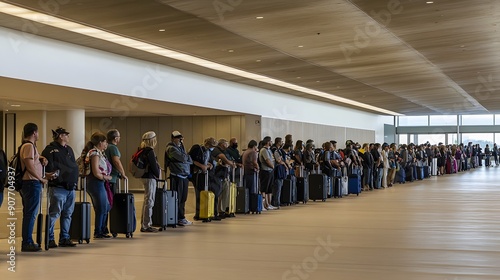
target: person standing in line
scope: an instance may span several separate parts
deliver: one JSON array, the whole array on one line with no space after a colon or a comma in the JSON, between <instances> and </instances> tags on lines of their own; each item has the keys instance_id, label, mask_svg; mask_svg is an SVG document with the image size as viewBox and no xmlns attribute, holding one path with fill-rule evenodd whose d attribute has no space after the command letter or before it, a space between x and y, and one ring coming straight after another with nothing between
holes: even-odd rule
<instances>
[{"instance_id":1,"label":"person standing in line","mask_svg":"<svg viewBox=\"0 0 500 280\"><path fill-rule=\"evenodd\" d=\"M384 188L388 188L387 177L388 179L389 162L389 146L387 143L383 143L382 148L381 154L382 160L382 166L383 170L382 179L382 187Z\"/></svg>"},{"instance_id":2,"label":"person standing in line","mask_svg":"<svg viewBox=\"0 0 500 280\"><path fill-rule=\"evenodd\" d=\"M42 154L48 161L46 171L54 174L49 181L49 196L50 200L49 215L50 219L49 232L49 248L64 247L73 247L77 245L71 241L69 233L75 202L75 191L78 181L79 171L73 150L69 145L69 133L63 128L59 127L54 131L52 129L53 141L43 150ZM56 244L54 233L55 222L60 216L60 224L59 245Z\"/></svg>"},{"instance_id":3,"label":"person standing in line","mask_svg":"<svg viewBox=\"0 0 500 280\"><path fill-rule=\"evenodd\" d=\"M19 153L21 164L21 168L25 171L22 180L21 194L23 207L22 234L22 243L21 252L36 252L41 251L41 244L35 244L32 238L32 234L40 203L40 199L42 192L42 186L48 182L44 177L43 170L43 166L46 166L48 162L47 159L39 154L36 148L36 143L39 139L38 126L33 123L27 123L23 129L23 142L18 151Z\"/></svg>"},{"instance_id":4,"label":"person standing in line","mask_svg":"<svg viewBox=\"0 0 500 280\"><path fill-rule=\"evenodd\" d=\"M266 208L267 210L271 210L278 209L271 205L272 193L272 188L274 180L274 175L273 173L275 164L275 160L270 148L272 144L272 140L264 138L263 142L263 146L259 153L259 160L261 164L259 176L262 195L264 200L263 203L263 208Z\"/></svg>"},{"instance_id":5,"label":"person standing in line","mask_svg":"<svg viewBox=\"0 0 500 280\"><path fill-rule=\"evenodd\" d=\"M152 131L148 131L142 135L142 141L139 149L143 149L143 151L140 155L146 163L146 171L141 179L144 189L144 197L141 222L141 232L157 232L158 229L151 227L152 223L153 205L154 207L157 185L157 180L160 176L160 169L154 149L156 147L157 143L156 133Z\"/></svg>"},{"instance_id":6,"label":"person standing in line","mask_svg":"<svg viewBox=\"0 0 500 280\"><path fill-rule=\"evenodd\" d=\"M111 191L113 196L117 191L117 184L121 177L125 180L129 179L128 178L125 173L123 166L120 159L121 158L121 154L117 146L121 139L120 132L116 129L112 129L107 132L106 138L107 137L108 146L105 151L106 157L111 164L112 168L111 173L112 178L109 182ZM105 234L109 233L109 229L106 227L104 231ZM106 219L106 225L108 224Z\"/></svg>"},{"instance_id":7,"label":"person standing in line","mask_svg":"<svg viewBox=\"0 0 500 280\"><path fill-rule=\"evenodd\" d=\"M200 220L199 216L200 210L200 192L205 190L205 184L209 185L209 182L205 182L209 175L208 173L213 173L213 165L210 159L210 155L217 143L213 137L210 137L206 139L205 138L203 146L198 144L193 145L190 150L189 153L193 161L192 180L194 187L196 199L196 203L195 214L193 218L196 221ZM211 190L214 194L218 193L218 189L216 190ZM220 220L220 217L214 217L215 220ZM214 203L214 213L217 208Z\"/></svg>"},{"instance_id":8,"label":"person standing in line","mask_svg":"<svg viewBox=\"0 0 500 280\"><path fill-rule=\"evenodd\" d=\"M111 164L107 160L104 153L108 145L106 137L103 133L97 132L92 135L90 140L86 145L85 150L89 150L88 151L85 157L85 164L90 167L90 172L87 176L87 193L90 195L95 214L94 239L100 239L111 238L111 236L105 232L107 217L111 207L108 198L105 183L113 178L110 176L111 168Z\"/></svg>"},{"instance_id":9,"label":"person standing in line","mask_svg":"<svg viewBox=\"0 0 500 280\"><path fill-rule=\"evenodd\" d=\"M167 147L165 153L165 171L168 167L170 171L171 186L172 190L177 191L179 201L178 206L178 226L192 225L192 222L186 219L185 214L185 204L187 200L188 192L188 177L190 174L190 165L193 163L191 158L185 150L183 143L183 135L178 131L173 131L171 135L171 142L167 144Z\"/></svg>"},{"instance_id":10,"label":"person standing in line","mask_svg":"<svg viewBox=\"0 0 500 280\"><path fill-rule=\"evenodd\" d=\"M259 172L259 165L257 160L258 158L258 150L257 148L258 144L255 140L251 140L248 144L246 149L242 156L242 160L244 171L243 179L245 188L249 189L249 195L258 195L257 183L255 180L256 176Z\"/></svg>"}]
</instances>

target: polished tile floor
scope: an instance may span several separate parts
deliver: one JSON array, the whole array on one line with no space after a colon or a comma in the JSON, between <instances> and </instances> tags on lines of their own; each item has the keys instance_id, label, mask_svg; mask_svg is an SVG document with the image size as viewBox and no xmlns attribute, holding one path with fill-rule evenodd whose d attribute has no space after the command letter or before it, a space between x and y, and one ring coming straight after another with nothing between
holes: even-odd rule
<instances>
[{"instance_id":1,"label":"polished tile floor","mask_svg":"<svg viewBox=\"0 0 500 280\"><path fill-rule=\"evenodd\" d=\"M352 196L288 207L258 215L239 215L235 218L206 224L197 222L192 226L148 234L136 232L133 239L127 239L122 236L111 240L98 240L72 248L59 248L37 253L16 253L16 273L9 273L7 261L8 247L4 225L0 230L2 234L0 241L0 279L138 279L310 279L373 280L412 279L433 280L500 279L500 168L482 168L465 173L436 177L383 190L362 193L359 197ZM6 222L5 206L1 208L0 217ZM136 195L138 205L142 203L140 195Z\"/></svg>"}]
</instances>

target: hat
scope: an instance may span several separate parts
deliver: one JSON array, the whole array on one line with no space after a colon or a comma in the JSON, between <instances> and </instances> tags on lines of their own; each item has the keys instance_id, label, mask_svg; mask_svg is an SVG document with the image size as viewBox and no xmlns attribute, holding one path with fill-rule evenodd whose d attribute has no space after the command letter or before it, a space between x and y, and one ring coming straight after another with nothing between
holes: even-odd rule
<instances>
[{"instance_id":1,"label":"hat","mask_svg":"<svg viewBox=\"0 0 500 280\"><path fill-rule=\"evenodd\" d=\"M182 134L178 131L173 131L171 135L173 139L174 138L183 138Z\"/></svg>"},{"instance_id":2,"label":"hat","mask_svg":"<svg viewBox=\"0 0 500 280\"><path fill-rule=\"evenodd\" d=\"M213 147L217 146L217 141L212 137L208 137L210 138L205 139L204 144L206 146Z\"/></svg>"},{"instance_id":3,"label":"hat","mask_svg":"<svg viewBox=\"0 0 500 280\"><path fill-rule=\"evenodd\" d=\"M147 131L149 132L144 133L142 137L142 140L150 140L156 137L156 136L155 132L151 131Z\"/></svg>"},{"instance_id":4,"label":"hat","mask_svg":"<svg viewBox=\"0 0 500 280\"><path fill-rule=\"evenodd\" d=\"M59 135L64 134L68 134L70 133L63 128L62 127L58 127L55 131L53 130L52 129L53 139L59 138L58 137Z\"/></svg>"}]
</instances>

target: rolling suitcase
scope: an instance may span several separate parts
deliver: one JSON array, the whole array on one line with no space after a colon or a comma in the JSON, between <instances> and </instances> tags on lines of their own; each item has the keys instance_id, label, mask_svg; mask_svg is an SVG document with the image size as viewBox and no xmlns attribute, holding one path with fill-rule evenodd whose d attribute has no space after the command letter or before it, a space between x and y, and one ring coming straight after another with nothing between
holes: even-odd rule
<instances>
[{"instance_id":1,"label":"rolling suitcase","mask_svg":"<svg viewBox=\"0 0 500 280\"><path fill-rule=\"evenodd\" d=\"M299 173L299 177L296 177L297 198L297 202L298 200L304 204L308 202L309 198L309 186L307 178L307 176L304 176L304 170L303 166L300 166Z\"/></svg>"},{"instance_id":2,"label":"rolling suitcase","mask_svg":"<svg viewBox=\"0 0 500 280\"><path fill-rule=\"evenodd\" d=\"M417 166L416 168L417 174L416 179L419 180L423 180L424 178L424 167L422 166Z\"/></svg>"},{"instance_id":3,"label":"rolling suitcase","mask_svg":"<svg viewBox=\"0 0 500 280\"><path fill-rule=\"evenodd\" d=\"M166 180L157 179L157 187L155 196L155 200L153 208L152 219L152 226L159 227L160 231L166 230L168 223L168 216L167 209L168 211L167 192L167 184Z\"/></svg>"},{"instance_id":4,"label":"rolling suitcase","mask_svg":"<svg viewBox=\"0 0 500 280\"><path fill-rule=\"evenodd\" d=\"M406 181L406 172L404 168L400 164L399 166L399 170L396 171L395 182L396 182L400 184L404 184Z\"/></svg>"},{"instance_id":5,"label":"rolling suitcase","mask_svg":"<svg viewBox=\"0 0 500 280\"><path fill-rule=\"evenodd\" d=\"M323 174L311 174L308 176L309 186L309 191L310 197L313 201L320 200L322 201L326 201L329 184L329 178L327 175Z\"/></svg>"},{"instance_id":6,"label":"rolling suitcase","mask_svg":"<svg viewBox=\"0 0 500 280\"><path fill-rule=\"evenodd\" d=\"M215 196L213 192L208 190L208 179L209 181L208 173L205 173L204 188L204 190L200 192L200 207L199 218L204 222L210 222L213 217L214 219L215 200Z\"/></svg>"},{"instance_id":7,"label":"rolling suitcase","mask_svg":"<svg viewBox=\"0 0 500 280\"><path fill-rule=\"evenodd\" d=\"M229 211L229 216L231 217L235 217L236 209L237 186L236 180L235 171L236 168L232 168L232 180L229 185Z\"/></svg>"},{"instance_id":8,"label":"rolling suitcase","mask_svg":"<svg viewBox=\"0 0 500 280\"><path fill-rule=\"evenodd\" d=\"M345 176L341 177L342 194L342 196L347 196L349 194L348 189L348 176Z\"/></svg>"},{"instance_id":9,"label":"rolling suitcase","mask_svg":"<svg viewBox=\"0 0 500 280\"><path fill-rule=\"evenodd\" d=\"M360 175L356 174L350 174L348 178L348 190L349 194L356 194L358 197L360 192L361 194L361 180Z\"/></svg>"},{"instance_id":10,"label":"rolling suitcase","mask_svg":"<svg viewBox=\"0 0 500 280\"><path fill-rule=\"evenodd\" d=\"M177 227L178 219L178 206L179 208L178 201L178 192L171 189L167 191L167 226L170 227L175 228ZM201 198L200 196L200 200L201 202Z\"/></svg>"},{"instance_id":11,"label":"rolling suitcase","mask_svg":"<svg viewBox=\"0 0 500 280\"><path fill-rule=\"evenodd\" d=\"M236 213L239 214L247 214L250 212L249 209L249 189L244 187L243 184L243 168L240 168L240 179L238 182L237 192L236 199Z\"/></svg>"},{"instance_id":12,"label":"rolling suitcase","mask_svg":"<svg viewBox=\"0 0 500 280\"><path fill-rule=\"evenodd\" d=\"M250 212L253 214L261 214L263 208L262 201L262 196L259 192L260 188L259 187L259 182L258 173L256 173L255 176L255 182L256 186L252 186L252 188L251 189L255 192L250 194Z\"/></svg>"},{"instance_id":13,"label":"rolling suitcase","mask_svg":"<svg viewBox=\"0 0 500 280\"><path fill-rule=\"evenodd\" d=\"M293 181L291 176L284 179L283 180L283 185L281 191L280 198L280 202L279 202L281 205L288 206L294 203L293 200L293 185L295 182Z\"/></svg>"},{"instance_id":14,"label":"rolling suitcase","mask_svg":"<svg viewBox=\"0 0 500 280\"><path fill-rule=\"evenodd\" d=\"M438 173L437 158L432 158L432 162L431 175L433 176L437 176Z\"/></svg>"},{"instance_id":15,"label":"rolling suitcase","mask_svg":"<svg viewBox=\"0 0 500 280\"><path fill-rule=\"evenodd\" d=\"M136 224L135 212L134 199L134 195L128 192L128 180L125 180L125 184L124 193L121 193L120 180L117 180L118 188L118 192L114 195L113 200L113 206L109 214L110 226L110 231L113 237L117 237L118 234L125 234L126 238L132 238L135 230Z\"/></svg>"},{"instance_id":16,"label":"rolling suitcase","mask_svg":"<svg viewBox=\"0 0 500 280\"><path fill-rule=\"evenodd\" d=\"M45 250L49 250L49 227L50 223L49 212L50 201L48 188L48 184L44 184L46 185L42 185L42 188L40 196L39 207L39 213L37 219L37 226L36 241L39 247L41 247L43 242ZM46 191L46 203L45 224L44 222L42 201L43 201L43 192L44 187ZM44 166L43 174L45 174L45 168Z\"/></svg>"},{"instance_id":17,"label":"rolling suitcase","mask_svg":"<svg viewBox=\"0 0 500 280\"><path fill-rule=\"evenodd\" d=\"M81 245L85 240L87 244L90 242L91 234L91 204L86 201L86 177L82 176L80 178L80 202L75 202L74 210L72 216L70 228L69 232L70 236L70 239L75 240Z\"/></svg>"},{"instance_id":18,"label":"rolling suitcase","mask_svg":"<svg viewBox=\"0 0 500 280\"><path fill-rule=\"evenodd\" d=\"M340 177L332 177L333 187L333 197L336 198L342 198L343 194L342 189L342 178Z\"/></svg>"}]
</instances>

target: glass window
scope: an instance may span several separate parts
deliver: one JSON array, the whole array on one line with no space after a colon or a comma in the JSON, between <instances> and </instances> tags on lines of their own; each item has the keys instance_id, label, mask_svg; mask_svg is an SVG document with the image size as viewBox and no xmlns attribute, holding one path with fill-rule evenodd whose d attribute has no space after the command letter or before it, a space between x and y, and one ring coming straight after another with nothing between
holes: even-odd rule
<instances>
[{"instance_id":1,"label":"glass window","mask_svg":"<svg viewBox=\"0 0 500 280\"><path fill-rule=\"evenodd\" d=\"M432 145L435 144L441 143L445 143L445 134L419 134L417 135L418 139L417 144L424 144L428 142Z\"/></svg>"},{"instance_id":2,"label":"glass window","mask_svg":"<svg viewBox=\"0 0 500 280\"><path fill-rule=\"evenodd\" d=\"M451 125L456 126L457 124L457 115L431 115L430 118L430 125L433 126L449 126Z\"/></svg>"},{"instance_id":3,"label":"glass window","mask_svg":"<svg viewBox=\"0 0 500 280\"><path fill-rule=\"evenodd\" d=\"M428 126L428 116L399 116L398 119L398 126Z\"/></svg>"},{"instance_id":4,"label":"glass window","mask_svg":"<svg viewBox=\"0 0 500 280\"><path fill-rule=\"evenodd\" d=\"M493 125L493 115L463 115L461 116L462 120L462 125Z\"/></svg>"},{"instance_id":5,"label":"glass window","mask_svg":"<svg viewBox=\"0 0 500 280\"><path fill-rule=\"evenodd\" d=\"M494 134L492 133L463 133L462 136L462 144L463 142L465 146L466 145L470 142L474 144L478 144L484 149L485 145L488 144L491 146L493 145L493 140Z\"/></svg>"},{"instance_id":6,"label":"glass window","mask_svg":"<svg viewBox=\"0 0 500 280\"><path fill-rule=\"evenodd\" d=\"M500 115L496 114L498 115L495 115L495 125L500 125Z\"/></svg>"},{"instance_id":7,"label":"glass window","mask_svg":"<svg viewBox=\"0 0 500 280\"><path fill-rule=\"evenodd\" d=\"M452 144L450 145L457 144L461 144L459 143L458 142L458 137L457 133L452 133L448 134L448 140L447 144Z\"/></svg>"},{"instance_id":8,"label":"glass window","mask_svg":"<svg viewBox=\"0 0 500 280\"><path fill-rule=\"evenodd\" d=\"M408 141L408 135L406 134L398 134L399 144L409 144Z\"/></svg>"}]
</instances>

